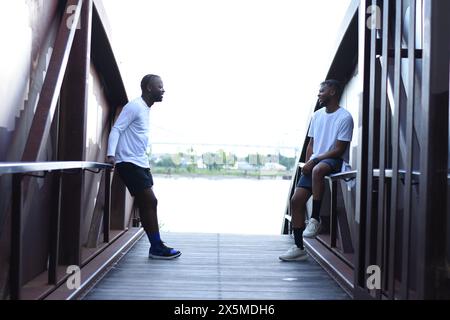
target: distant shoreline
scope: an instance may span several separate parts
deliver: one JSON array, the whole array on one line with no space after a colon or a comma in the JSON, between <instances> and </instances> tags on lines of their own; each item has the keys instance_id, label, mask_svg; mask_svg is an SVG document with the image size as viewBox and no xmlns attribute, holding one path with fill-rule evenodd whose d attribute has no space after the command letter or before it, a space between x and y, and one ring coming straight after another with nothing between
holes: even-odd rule
<instances>
[{"instance_id":1,"label":"distant shoreline","mask_svg":"<svg viewBox=\"0 0 450 320\"><path fill-rule=\"evenodd\" d=\"M278 175L239 175L217 174L207 174L191 173L193 174L187 173L171 173L171 174L156 172L152 173L154 177L173 178L194 178L217 179L238 179L261 180L292 180L292 176L284 175L286 176Z\"/></svg>"}]
</instances>

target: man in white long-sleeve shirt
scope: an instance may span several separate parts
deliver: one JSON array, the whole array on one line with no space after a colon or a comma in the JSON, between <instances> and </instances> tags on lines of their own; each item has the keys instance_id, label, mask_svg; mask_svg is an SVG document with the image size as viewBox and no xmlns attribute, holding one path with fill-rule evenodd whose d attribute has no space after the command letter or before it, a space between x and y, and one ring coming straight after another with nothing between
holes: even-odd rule
<instances>
[{"instance_id":1,"label":"man in white long-sleeve shirt","mask_svg":"<svg viewBox=\"0 0 450 320\"><path fill-rule=\"evenodd\" d=\"M165 92L161 78L156 75L146 75L141 82L142 96L128 103L123 109L110 132L107 155L107 162L113 165L130 192L136 199L139 207L139 212L143 227L146 232L151 244L149 252L149 257L155 259L172 259L180 256L182 252L168 247L161 241L157 215L157 200L152 189L153 183L153 179L150 170L148 157L146 153L149 142L149 117L150 109L155 102L161 102Z\"/></svg>"}]
</instances>

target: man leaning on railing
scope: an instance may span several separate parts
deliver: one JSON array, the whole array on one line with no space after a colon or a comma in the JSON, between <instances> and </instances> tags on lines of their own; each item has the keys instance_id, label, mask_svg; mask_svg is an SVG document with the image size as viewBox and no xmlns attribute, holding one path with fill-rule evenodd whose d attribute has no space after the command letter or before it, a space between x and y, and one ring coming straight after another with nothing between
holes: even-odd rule
<instances>
[{"instance_id":1,"label":"man leaning on railing","mask_svg":"<svg viewBox=\"0 0 450 320\"><path fill-rule=\"evenodd\" d=\"M146 75L141 82L142 96L130 102L124 107L112 129L109 138L107 158L107 162L115 166L116 170L130 192L132 196L136 197L142 224L151 244L149 252L149 258L158 259L172 259L180 256L181 252L172 248L167 247L161 240L157 216L157 200L152 189L153 183L152 175L150 171L148 158L146 153L149 140L149 117L150 109L155 102L161 102L165 92L161 78L156 75Z\"/></svg>"}]
</instances>

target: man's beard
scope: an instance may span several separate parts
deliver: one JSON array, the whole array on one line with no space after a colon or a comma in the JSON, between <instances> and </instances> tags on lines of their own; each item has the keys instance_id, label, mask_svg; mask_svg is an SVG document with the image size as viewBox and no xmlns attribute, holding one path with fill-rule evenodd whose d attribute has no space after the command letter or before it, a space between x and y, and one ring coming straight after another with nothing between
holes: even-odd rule
<instances>
[{"instance_id":1,"label":"man's beard","mask_svg":"<svg viewBox=\"0 0 450 320\"><path fill-rule=\"evenodd\" d=\"M328 98L326 99L321 102L320 101L320 106L323 107L328 105L329 99Z\"/></svg>"},{"instance_id":2,"label":"man's beard","mask_svg":"<svg viewBox=\"0 0 450 320\"><path fill-rule=\"evenodd\" d=\"M152 93L152 95L151 95L153 100L155 101L159 101L158 102L162 101L163 97L163 95L159 93Z\"/></svg>"}]
</instances>

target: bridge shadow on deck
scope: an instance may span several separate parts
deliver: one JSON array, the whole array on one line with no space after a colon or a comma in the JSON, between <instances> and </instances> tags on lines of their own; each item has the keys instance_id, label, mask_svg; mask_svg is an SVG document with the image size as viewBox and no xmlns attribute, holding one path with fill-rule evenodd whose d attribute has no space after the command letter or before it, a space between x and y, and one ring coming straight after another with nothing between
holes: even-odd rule
<instances>
[{"instance_id":1,"label":"bridge shadow on deck","mask_svg":"<svg viewBox=\"0 0 450 320\"><path fill-rule=\"evenodd\" d=\"M141 238L136 244L83 298L89 300L212 300L231 299L250 300L349 299L349 297L311 256L307 261L286 263L278 259L279 254L290 247L293 242L291 236L275 236L216 234L165 233L162 238L169 246L173 246L182 251L182 256L176 260L166 261L148 259L149 244L146 237Z\"/></svg>"}]
</instances>

